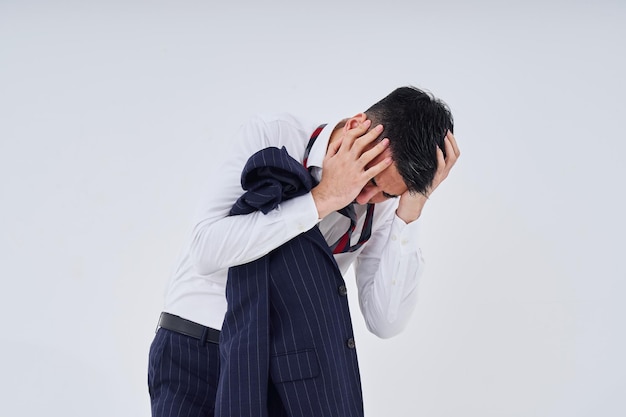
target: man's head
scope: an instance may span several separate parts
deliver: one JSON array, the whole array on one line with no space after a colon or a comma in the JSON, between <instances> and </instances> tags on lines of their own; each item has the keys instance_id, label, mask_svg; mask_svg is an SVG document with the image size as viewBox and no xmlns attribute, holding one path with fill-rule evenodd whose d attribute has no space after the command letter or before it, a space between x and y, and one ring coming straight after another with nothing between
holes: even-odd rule
<instances>
[{"instance_id":1,"label":"man's head","mask_svg":"<svg viewBox=\"0 0 626 417\"><path fill-rule=\"evenodd\" d=\"M394 165L406 186L412 192L425 193L432 182L437 168L437 146L445 153L444 139L448 130L453 131L453 118L447 105L430 94L414 87L400 87L365 111L365 115L372 121L371 126L382 124L384 129L379 138L389 138L389 146Z\"/></svg>"}]
</instances>

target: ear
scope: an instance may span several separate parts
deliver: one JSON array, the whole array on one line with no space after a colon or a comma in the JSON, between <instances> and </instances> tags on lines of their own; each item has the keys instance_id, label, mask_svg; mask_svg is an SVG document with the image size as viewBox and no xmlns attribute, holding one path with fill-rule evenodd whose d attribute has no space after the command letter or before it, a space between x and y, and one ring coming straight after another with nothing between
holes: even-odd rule
<instances>
[{"instance_id":1,"label":"ear","mask_svg":"<svg viewBox=\"0 0 626 417\"><path fill-rule=\"evenodd\" d=\"M356 128L359 125L367 120L367 117L365 113L359 113L347 120L344 126L345 131Z\"/></svg>"}]
</instances>

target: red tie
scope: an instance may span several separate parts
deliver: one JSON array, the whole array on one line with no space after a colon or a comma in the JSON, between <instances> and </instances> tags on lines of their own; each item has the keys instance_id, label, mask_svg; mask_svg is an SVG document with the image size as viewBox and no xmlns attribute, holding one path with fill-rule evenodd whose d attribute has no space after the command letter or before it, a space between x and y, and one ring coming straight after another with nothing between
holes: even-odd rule
<instances>
[{"instance_id":1,"label":"red tie","mask_svg":"<svg viewBox=\"0 0 626 417\"><path fill-rule=\"evenodd\" d=\"M350 219L350 225L347 231L341 236L337 242L329 246L334 254L352 252L359 248L370 238L374 208L374 204L368 203L367 208L366 216L359 240L355 245L350 245L351 236L356 227L357 218L353 203L339 210L338 213L342 214ZM314 131L306 147L303 162L304 167L311 172L311 168L307 164L310 151L314 143L326 124L322 124Z\"/></svg>"}]
</instances>

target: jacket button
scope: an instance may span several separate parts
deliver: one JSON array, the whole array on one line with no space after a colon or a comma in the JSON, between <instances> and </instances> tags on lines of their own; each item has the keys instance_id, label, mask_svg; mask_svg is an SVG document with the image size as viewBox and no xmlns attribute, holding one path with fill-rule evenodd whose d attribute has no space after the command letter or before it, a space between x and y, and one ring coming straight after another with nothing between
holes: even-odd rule
<instances>
[{"instance_id":1,"label":"jacket button","mask_svg":"<svg viewBox=\"0 0 626 417\"><path fill-rule=\"evenodd\" d=\"M347 294L347 287L344 285L342 285L338 287L338 293L342 296L346 296Z\"/></svg>"},{"instance_id":2,"label":"jacket button","mask_svg":"<svg viewBox=\"0 0 626 417\"><path fill-rule=\"evenodd\" d=\"M349 338L347 341L347 347L351 349L354 349L355 347L355 342L353 338Z\"/></svg>"}]
</instances>

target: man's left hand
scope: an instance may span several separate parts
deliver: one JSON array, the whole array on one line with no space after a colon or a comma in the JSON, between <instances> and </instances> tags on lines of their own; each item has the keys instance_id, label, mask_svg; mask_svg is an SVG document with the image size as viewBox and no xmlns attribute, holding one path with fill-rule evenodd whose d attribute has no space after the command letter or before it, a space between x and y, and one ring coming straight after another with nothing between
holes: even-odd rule
<instances>
[{"instance_id":1,"label":"man's left hand","mask_svg":"<svg viewBox=\"0 0 626 417\"><path fill-rule=\"evenodd\" d=\"M444 140L446 155L445 159L441 149L437 147L437 157L438 163L436 172L432 183L425 193L413 193L406 191L401 195L399 205L395 213L406 223L410 223L420 217L423 208L430 195L446 178L460 155L460 151L452 133L449 130Z\"/></svg>"}]
</instances>

